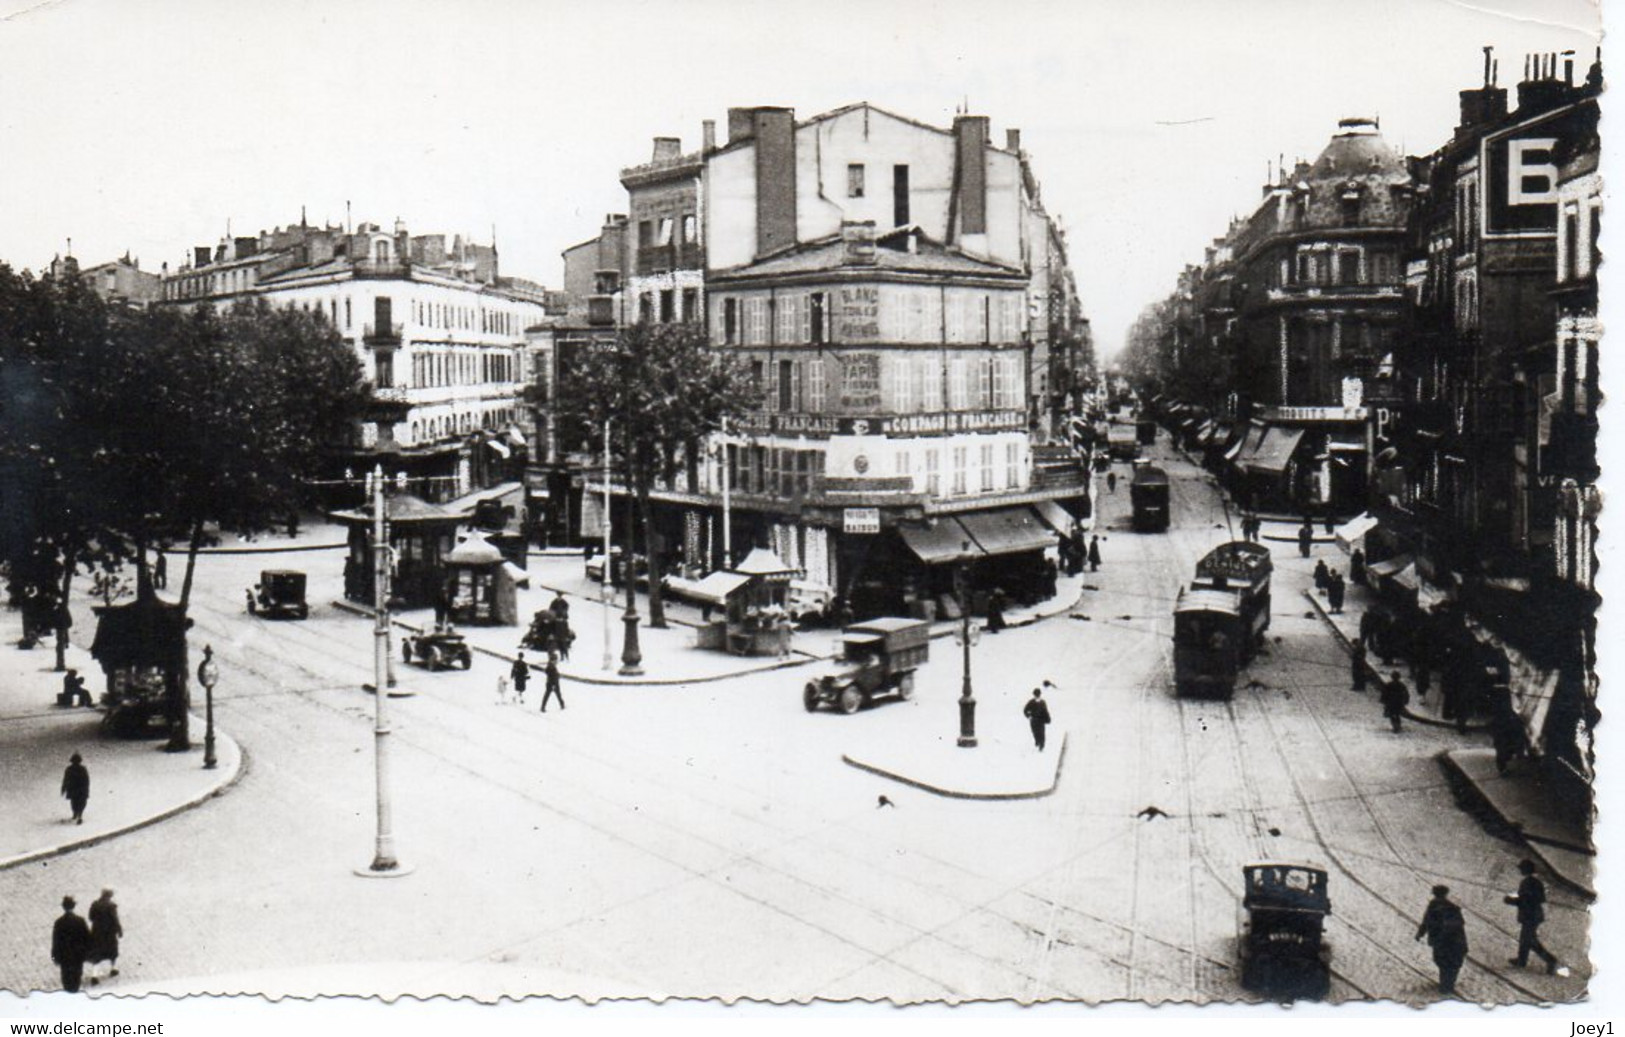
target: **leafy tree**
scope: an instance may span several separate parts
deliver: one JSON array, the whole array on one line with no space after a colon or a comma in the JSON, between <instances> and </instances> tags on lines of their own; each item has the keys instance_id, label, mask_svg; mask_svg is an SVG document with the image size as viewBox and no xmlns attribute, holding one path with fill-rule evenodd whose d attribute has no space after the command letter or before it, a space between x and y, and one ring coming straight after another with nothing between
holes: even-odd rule
<instances>
[{"instance_id":1,"label":"leafy tree","mask_svg":"<svg viewBox=\"0 0 1625 1037\"><path fill-rule=\"evenodd\" d=\"M720 429L724 419L754 405L742 367L735 356L713 348L699 325L639 323L622 329L612 344L585 347L561 375L561 391L555 396L558 426L603 430L605 420L611 421L612 460L624 473L635 500L650 572L650 625L663 628L665 622L658 578L652 578L661 571L660 544L651 527L650 494L658 481L671 482L687 458L696 456L707 436ZM629 602L635 580L626 580Z\"/></svg>"},{"instance_id":2,"label":"leafy tree","mask_svg":"<svg viewBox=\"0 0 1625 1037\"><path fill-rule=\"evenodd\" d=\"M256 533L299 505L303 479L315 472L325 450L347 439L368 395L354 349L316 312L272 308L263 301L239 304L223 314L208 306L193 311L108 309L75 278L35 280L0 266L0 552L11 574L13 592L65 602L71 577L80 566L96 565L109 572L133 558L139 589L150 590L149 551L180 541L188 550L179 604L188 607L198 553L212 531ZM188 694L184 677L171 706L172 746L186 747Z\"/></svg>"}]
</instances>

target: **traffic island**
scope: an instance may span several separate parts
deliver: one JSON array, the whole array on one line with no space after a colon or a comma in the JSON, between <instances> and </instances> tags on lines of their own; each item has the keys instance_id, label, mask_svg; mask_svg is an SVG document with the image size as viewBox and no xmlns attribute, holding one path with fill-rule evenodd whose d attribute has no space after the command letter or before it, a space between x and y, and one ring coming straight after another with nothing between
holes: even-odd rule
<instances>
[{"instance_id":1,"label":"traffic island","mask_svg":"<svg viewBox=\"0 0 1625 1037\"><path fill-rule=\"evenodd\" d=\"M904 745L889 745L843 754L842 759L848 765L935 795L954 798L986 800L1040 799L1054 792L1059 782L1068 742L1064 733L1040 753L1029 740L1013 741L997 736L981 736L975 748L962 748L951 736Z\"/></svg>"}]
</instances>

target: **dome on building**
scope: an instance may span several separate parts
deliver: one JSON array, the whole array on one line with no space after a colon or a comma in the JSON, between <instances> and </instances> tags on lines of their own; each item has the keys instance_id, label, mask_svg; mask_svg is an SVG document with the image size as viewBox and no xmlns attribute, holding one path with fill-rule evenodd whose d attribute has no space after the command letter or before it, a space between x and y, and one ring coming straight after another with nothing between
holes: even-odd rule
<instances>
[{"instance_id":1,"label":"dome on building","mask_svg":"<svg viewBox=\"0 0 1625 1037\"><path fill-rule=\"evenodd\" d=\"M1341 119L1338 130L1312 165L1295 170L1293 187L1294 225L1297 229L1365 227L1403 228L1409 210L1411 177L1404 159L1381 137L1376 120L1368 118Z\"/></svg>"}]
</instances>

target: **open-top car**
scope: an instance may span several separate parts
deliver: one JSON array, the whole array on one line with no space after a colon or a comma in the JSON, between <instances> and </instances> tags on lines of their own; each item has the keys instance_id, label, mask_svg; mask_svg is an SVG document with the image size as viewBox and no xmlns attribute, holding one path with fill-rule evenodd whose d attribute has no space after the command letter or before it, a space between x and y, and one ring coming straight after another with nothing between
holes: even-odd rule
<instances>
[{"instance_id":1,"label":"open-top car","mask_svg":"<svg viewBox=\"0 0 1625 1037\"><path fill-rule=\"evenodd\" d=\"M432 671L443 670L459 664L464 671L471 668L472 656L470 647L461 634L446 630L406 637L402 642L402 654L406 663L414 663Z\"/></svg>"}]
</instances>

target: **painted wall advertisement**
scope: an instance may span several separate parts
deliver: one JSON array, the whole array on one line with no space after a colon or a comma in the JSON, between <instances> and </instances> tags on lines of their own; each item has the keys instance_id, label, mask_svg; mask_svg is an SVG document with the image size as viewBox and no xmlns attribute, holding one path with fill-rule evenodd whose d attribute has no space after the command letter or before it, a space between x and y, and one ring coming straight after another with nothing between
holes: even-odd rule
<instances>
[{"instance_id":1,"label":"painted wall advertisement","mask_svg":"<svg viewBox=\"0 0 1625 1037\"><path fill-rule=\"evenodd\" d=\"M880 339L879 308L879 288L872 286L842 286L838 292L835 316L835 342L864 344L876 342Z\"/></svg>"}]
</instances>

